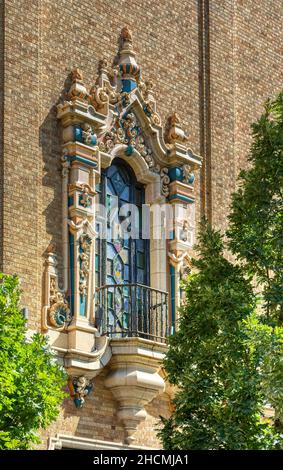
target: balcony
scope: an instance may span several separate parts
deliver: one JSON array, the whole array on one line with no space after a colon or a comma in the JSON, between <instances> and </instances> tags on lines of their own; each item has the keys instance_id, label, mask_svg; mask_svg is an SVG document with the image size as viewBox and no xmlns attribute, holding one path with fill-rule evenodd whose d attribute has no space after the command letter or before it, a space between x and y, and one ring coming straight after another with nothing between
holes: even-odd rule
<instances>
[{"instance_id":1,"label":"balcony","mask_svg":"<svg viewBox=\"0 0 283 470\"><path fill-rule=\"evenodd\" d=\"M168 312L168 296L167 292L159 290L140 284L112 284L110 285L105 285L97 289L96 294L96 325L101 335L106 335L112 338L138 337L164 344L169 333Z\"/></svg>"},{"instance_id":2,"label":"balcony","mask_svg":"<svg viewBox=\"0 0 283 470\"><path fill-rule=\"evenodd\" d=\"M164 379L159 373L167 348L166 339L169 333L168 314L168 293L140 284L114 284L102 286L96 290L96 327L101 334L109 337L112 356L106 371L105 386L110 389L118 404L117 417L124 425L127 443L131 444L135 438L135 432L139 423L145 419L147 415L145 407L155 397L165 389Z\"/></svg>"}]
</instances>

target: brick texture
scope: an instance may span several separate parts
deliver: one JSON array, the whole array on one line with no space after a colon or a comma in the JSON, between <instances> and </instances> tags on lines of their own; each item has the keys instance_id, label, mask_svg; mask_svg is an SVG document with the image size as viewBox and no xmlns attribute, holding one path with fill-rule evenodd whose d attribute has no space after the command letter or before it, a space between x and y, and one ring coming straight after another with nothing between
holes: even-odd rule
<instances>
[{"instance_id":1,"label":"brick texture","mask_svg":"<svg viewBox=\"0 0 283 470\"><path fill-rule=\"evenodd\" d=\"M124 428L116 419L117 405L113 398L112 393L104 387L104 379L107 372L107 368L93 381L94 387L93 392L85 401L83 408L77 410L72 400L68 397L65 401L57 421L41 434L42 442L39 448L44 449L48 447L48 439L57 433L74 436L120 443L124 441L125 437ZM148 414L146 420L140 423L136 432L137 440L133 443L136 445L151 447L158 449L162 447L156 436L156 428L158 425L160 415L169 418L170 410L169 396L165 393L156 398L145 408Z\"/></svg>"},{"instance_id":2,"label":"brick texture","mask_svg":"<svg viewBox=\"0 0 283 470\"><path fill-rule=\"evenodd\" d=\"M43 255L51 240L56 243L59 255L61 248L61 187L60 164L60 132L56 118L56 104L66 86L66 80L71 69L78 65L83 72L88 89L94 83L99 59L105 57L111 62L117 52L118 35L123 26L128 25L133 32L134 45L144 77L153 79L159 112L163 120L176 109L180 115L194 151L203 154L205 162L201 177L196 179L197 219L205 209L217 228L224 229L227 224L227 212L239 169L245 165L250 141L250 123L261 113L263 101L281 90L283 80L282 57L283 49L282 0L214 0L158 0L86 0L82 2L78 0L7 0L0 3L0 22L5 24L0 33L0 46L3 51L0 70L0 108L1 112L0 141L1 161L0 165L1 193L0 203L1 259L2 269L8 273L17 272L22 281L23 295L22 302L30 311L29 324L30 328L39 328L42 300ZM123 430L115 418L116 405L110 393L103 389L101 376L96 381L96 390L82 410L77 411L68 399L58 420L43 437L60 432L116 441L123 440ZM163 397L148 406L148 420L139 427L137 441L140 445L157 446L154 427L161 409L168 414L169 407L167 397Z\"/></svg>"}]
</instances>

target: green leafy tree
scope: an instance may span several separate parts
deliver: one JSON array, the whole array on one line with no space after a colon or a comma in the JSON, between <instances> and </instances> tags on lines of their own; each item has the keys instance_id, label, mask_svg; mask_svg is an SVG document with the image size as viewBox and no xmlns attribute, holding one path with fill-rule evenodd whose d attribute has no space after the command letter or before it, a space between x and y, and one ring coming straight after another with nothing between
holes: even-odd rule
<instances>
[{"instance_id":1,"label":"green leafy tree","mask_svg":"<svg viewBox=\"0 0 283 470\"><path fill-rule=\"evenodd\" d=\"M266 102L264 114L252 126L253 141L248 159L250 164L248 169L241 171L239 178L239 188L232 198L232 210L229 218L230 222L228 233L230 249L239 261L243 262L247 271L255 276L255 280L263 294L264 301L263 310L267 321L272 324L283 325L283 93L280 93L275 100Z\"/></svg>"},{"instance_id":2,"label":"green leafy tree","mask_svg":"<svg viewBox=\"0 0 283 470\"><path fill-rule=\"evenodd\" d=\"M204 223L201 227L199 244L196 248L200 257L193 261L196 272L190 275L185 287L186 301L180 312L179 330L170 338L169 348L164 365L170 382L178 387L174 401L175 409L170 419L162 419L163 425L159 433L165 449L265 449L280 448L281 440L271 424L265 421L262 416L265 400L262 383L267 373L274 374L271 364L268 370L268 352L282 342L282 332L260 323L255 313L256 299L248 277L243 275L242 268L229 262L223 255L223 242L220 234Z\"/></svg>"},{"instance_id":3,"label":"green leafy tree","mask_svg":"<svg viewBox=\"0 0 283 470\"><path fill-rule=\"evenodd\" d=\"M66 382L65 373L55 360L48 347L47 338L39 334L33 335L31 339L27 339L27 332L24 319L19 307L20 291L17 276L11 276L0 274L0 281L0 409L0 449L27 449L34 443L38 442L37 432L40 428L44 428L57 417L60 405L65 395L62 388Z\"/></svg>"}]
</instances>

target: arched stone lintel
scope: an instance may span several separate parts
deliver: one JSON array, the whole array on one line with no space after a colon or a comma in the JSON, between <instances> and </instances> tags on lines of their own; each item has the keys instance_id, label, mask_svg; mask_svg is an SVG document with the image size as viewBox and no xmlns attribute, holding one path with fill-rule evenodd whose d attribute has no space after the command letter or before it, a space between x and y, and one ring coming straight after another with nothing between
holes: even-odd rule
<instances>
[{"instance_id":1,"label":"arched stone lintel","mask_svg":"<svg viewBox=\"0 0 283 470\"><path fill-rule=\"evenodd\" d=\"M114 159L114 158L118 157L122 159L131 166L134 172L138 182L146 185L150 183L156 183L161 179L159 175L151 171L148 165L144 159L138 151L135 148L131 156L127 156L125 153L127 146L123 144L119 144L114 147L110 153L111 157L111 160L109 160L109 167Z\"/></svg>"}]
</instances>

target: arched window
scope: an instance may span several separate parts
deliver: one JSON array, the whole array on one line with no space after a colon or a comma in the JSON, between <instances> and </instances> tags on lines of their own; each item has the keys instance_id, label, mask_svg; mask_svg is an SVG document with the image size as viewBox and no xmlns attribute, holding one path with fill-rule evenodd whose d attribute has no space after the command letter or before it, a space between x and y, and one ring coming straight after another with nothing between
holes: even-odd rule
<instances>
[{"instance_id":1,"label":"arched window","mask_svg":"<svg viewBox=\"0 0 283 470\"><path fill-rule=\"evenodd\" d=\"M144 202L144 186L137 182L135 175L130 166L123 160L116 158L108 169L102 173L101 183L99 189L99 201L106 209L105 213L106 237L97 239L96 252L96 285L100 292L99 302L106 313L108 325L103 326L110 335L110 330L127 334L131 330L140 328L137 322L145 322L145 307L148 303L147 290L142 286L149 286L150 282L149 261L149 240L143 239L142 214L142 206ZM139 318L133 319L133 307L135 307L135 315ZM135 326L131 323L135 321ZM134 222L135 227L131 226Z\"/></svg>"}]
</instances>

